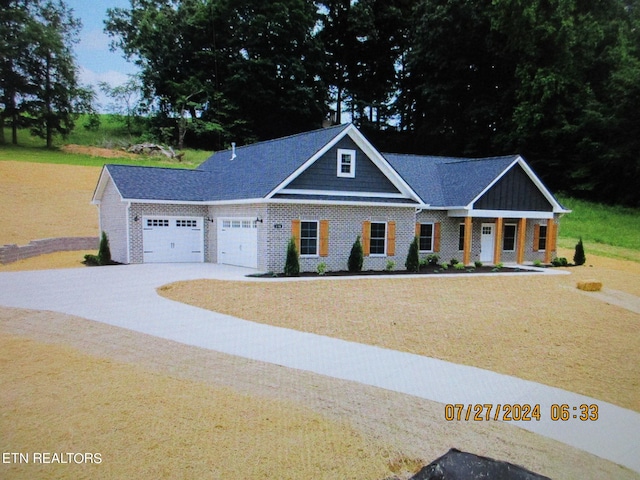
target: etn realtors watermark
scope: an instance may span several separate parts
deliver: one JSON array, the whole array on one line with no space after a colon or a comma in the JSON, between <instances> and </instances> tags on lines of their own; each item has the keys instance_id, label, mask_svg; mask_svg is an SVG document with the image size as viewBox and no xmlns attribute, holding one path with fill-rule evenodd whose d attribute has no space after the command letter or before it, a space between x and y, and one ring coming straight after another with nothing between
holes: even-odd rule
<instances>
[{"instance_id":1,"label":"etn realtors watermark","mask_svg":"<svg viewBox=\"0 0 640 480\"><path fill-rule=\"evenodd\" d=\"M84 453L62 452L2 452L2 464L92 464L101 464L103 459L101 453Z\"/></svg>"}]
</instances>

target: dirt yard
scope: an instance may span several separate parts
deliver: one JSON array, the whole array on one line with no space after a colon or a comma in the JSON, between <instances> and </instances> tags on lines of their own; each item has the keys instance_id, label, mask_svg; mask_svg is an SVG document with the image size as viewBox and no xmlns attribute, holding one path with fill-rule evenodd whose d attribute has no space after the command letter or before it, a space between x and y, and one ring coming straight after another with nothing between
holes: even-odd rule
<instances>
[{"instance_id":1,"label":"dirt yard","mask_svg":"<svg viewBox=\"0 0 640 480\"><path fill-rule=\"evenodd\" d=\"M406 476L453 447L516 463L555 479L639 479L640 475L567 446L502 423L478 424L445 422L440 404L362 385L198 349L77 318L52 313L0 308L0 443L3 452L100 452L101 464L0 464L0 478L329 478L380 479ZM576 281L596 277L608 289L640 297L640 264L594 257L587 250L588 266L570 269L571 275L559 277L523 277L313 281L297 283L294 290L289 283L180 283L163 288L161 294L193 303L194 288L207 298L207 306L245 318L433 356L503 372L582 393L639 411L640 315L575 291ZM0 243L19 243L49 236L90 235L97 233L97 211L89 202L100 170L96 168L0 162L0 198L4 207L0 213ZM77 267L82 252L69 252L17 262L0 270Z\"/></svg>"},{"instance_id":2,"label":"dirt yard","mask_svg":"<svg viewBox=\"0 0 640 480\"><path fill-rule=\"evenodd\" d=\"M0 245L11 244L23 245L34 239L71 236L99 236L97 208L90 203L100 172L100 168L20 162L0 161L0 226Z\"/></svg>"}]
</instances>

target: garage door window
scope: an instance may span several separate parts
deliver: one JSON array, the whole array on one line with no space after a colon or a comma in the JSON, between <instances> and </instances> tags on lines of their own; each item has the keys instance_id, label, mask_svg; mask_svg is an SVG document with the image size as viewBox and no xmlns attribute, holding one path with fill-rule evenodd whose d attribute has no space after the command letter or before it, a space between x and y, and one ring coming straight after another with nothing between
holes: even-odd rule
<instances>
[{"instance_id":1,"label":"garage door window","mask_svg":"<svg viewBox=\"0 0 640 480\"><path fill-rule=\"evenodd\" d=\"M176 220L176 227L197 228L197 221L195 220Z\"/></svg>"},{"instance_id":2,"label":"garage door window","mask_svg":"<svg viewBox=\"0 0 640 480\"><path fill-rule=\"evenodd\" d=\"M147 227L169 227L169 220L167 219L147 219Z\"/></svg>"}]
</instances>

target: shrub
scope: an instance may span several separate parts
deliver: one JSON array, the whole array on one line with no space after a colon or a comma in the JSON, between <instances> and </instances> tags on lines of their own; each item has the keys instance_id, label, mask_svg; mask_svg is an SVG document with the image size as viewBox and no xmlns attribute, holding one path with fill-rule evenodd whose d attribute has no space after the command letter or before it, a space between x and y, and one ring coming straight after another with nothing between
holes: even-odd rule
<instances>
[{"instance_id":1,"label":"shrub","mask_svg":"<svg viewBox=\"0 0 640 480\"><path fill-rule=\"evenodd\" d=\"M484 264L480 261L475 261L474 264L476 268L481 268L483 265Z\"/></svg>"},{"instance_id":2,"label":"shrub","mask_svg":"<svg viewBox=\"0 0 640 480\"><path fill-rule=\"evenodd\" d=\"M385 267L385 270L389 272L390 271L394 270L396 263L396 262L392 260L388 260Z\"/></svg>"},{"instance_id":3,"label":"shrub","mask_svg":"<svg viewBox=\"0 0 640 480\"><path fill-rule=\"evenodd\" d=\"M354 273L359 272L362 270L364 258L364 254L361 242L360 241L360 236L358 235L352 247L348 260L348 271Z\"/></svg>"},{"instance_id":4,"label":"shrub","mask_svg":"<svg viewBox=\"0 0 640 480\"><path fill-rule=\"evenodd\" d=\"M577 243L575 247L575 251L573 259L575 265L582 265L586 262L586 258L582 239L581 237L578 243Z\"/></svg>"},{"instance_id":5,"label":"shrub","mask_svg":"<svg viewBox=\"0 0 640 480\"><path fill-rule=\"evenodd\" d=\"M447 270L449 268L449 264L444 262L439 265L443 270Z\"/></svg>"},{"instance_id":6,"label":"shrub","mask_svg":"<svg viewBox=\"0 0 640 480\"><path fill-rule=\"evenodd\" d=\"M454 266L459 263L460 263L458 259L454 258L453 257L450 261L450 265L453 266Z\"/></svg>"},{"instance_id":7,"label":"shrub","mask_svg":"<svg viewBox=\"0 0 640 480\"><path fill-rule=\"evenodd\" d=\"M456 270L463 270L465 269L465 265L462 263L457 263L453 265Z\"/></svg>"},{"instance_id":8,"label":"shrub","mask_svg":"<svg viewBox=\"0 0 640 480\"><path fill-rule=\"evenodd\" d=\"M99 265L108 265L112 263L111 254L110 250L109 243L106 233L103 231L101 236L101 240L99 245L99 249L97 257L98 257Z\"/></svg>"},{"instance_id":9,"label":"shrub","mask_svg":"<svg viewBox=\"0 0 640 480\"><path fill-rule=\"evenodd\" d=\"M429 265L434 266L438 265L440 258L438 254L428 254L426 258L427 262Z\"/></svg>"},{"instance_id":10,"label":"shrub","mask_svg":"<svg viewBox=\"0 0 640 480\"><path fill-rule=\"evenodd\" d=\"M300 268L298 254L295 240L292 236L288 242L287 249L286 260L284 270L284 276L298 276L300 272Z\"/></svg>"},{"instance_id":11,"label":"shrub","mask_svg":"<svg viewBox=\"0 0 640 480\"><path fill-rule=\"evenodd\" d=\"M84 256L84 260L83 263L88 266L100 266L100 261L98 255L88 254Z\"/></svg>"},{"instance_id":12,"label":"shrub","mask_svg":"<svg viewBox=\"0 0 640 480\"><path fill-rule=\"evenodd\" d=\"M542 265L542 261L538 260L540 259L535 259L537 260L534 260L533 265L536 267L541 267Z\"/></svg>"},{"instance_id":13,"label":"shrub","mask_svg":"<svg viewBox=\"0 0 640 480\"><path fill-rule=\"evenodd\" d=\"M418 272L420 267L419 250L418 237L416 236L411 243L409 249L408 255L405 264L406 269L411 272Z\"/></svg>"},{"instance_id":14,"label":"shrub","mask_svg":"<svg viewBox=\"0 0 640 480\"><path fill-rule=\"evenodd\" d=\"M319 276L325 275L327 266L326 263L322 262L318 264L316 269Z\"/></svg>"},{"instance_id":15,"label":"shrub","mask_svg":"<svg viewBox=\"0 0 640 480\"><path fill-rule=\"evenodd\" d=\"M568 262L566 258L562 257L557 257L552 260L552 265L555 267L564 267L568 266Z\"/></svg>"}]
</instances>

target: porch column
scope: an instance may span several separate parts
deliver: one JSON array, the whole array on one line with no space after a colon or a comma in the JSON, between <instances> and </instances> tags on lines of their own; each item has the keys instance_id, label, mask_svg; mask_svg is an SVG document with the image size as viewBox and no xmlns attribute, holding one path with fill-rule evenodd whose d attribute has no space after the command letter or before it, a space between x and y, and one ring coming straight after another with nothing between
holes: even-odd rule
<instances>
[{"instance_id":1,"label":"porch column","mask_svg":"<svg viewBox=\"0 0 640 480\"><path fill-rule=\"evenodd\" d=\"M551 263L552 259L553 251L555 248L555 241L554 243L555 235L555 224L553 218L547 220L546 242L545 249L545 263Z\"/></svg>"},{"instance_id":2,"label":"porch column","mask_svg":"<svg viewBox=\"0 0 640 480\"><path fill-rule=\"evenodd\" d=\"M519 264L523 264L524 260L525 247L526 235L526 230L527 222L526 218L521 218L519 222L518 232L517 247L517 251L516 262Z\"/></svg>"},{"instance_id":3,"label":"porch column","mask_svg":"<svg viewBox=\"0 0 640 480\"><path fill-rule=\"evenodd\" d=\"M503 230L504 218L496 218L495 227L494 257L494 264L497 264L501 262L502 242L503 234Z\"/></svg>"},{"instance_id":4,"label":"porch column","mask_svg":"<svg viewBox=\"0 0 640 480\"><path fill-rule=\"evenodd\" d=\"M464 239L463 262L464 265L469 265L471 262L471 255L472 233L472 217L466 216L464 224Z\"/></svg>"}]
</instances>

